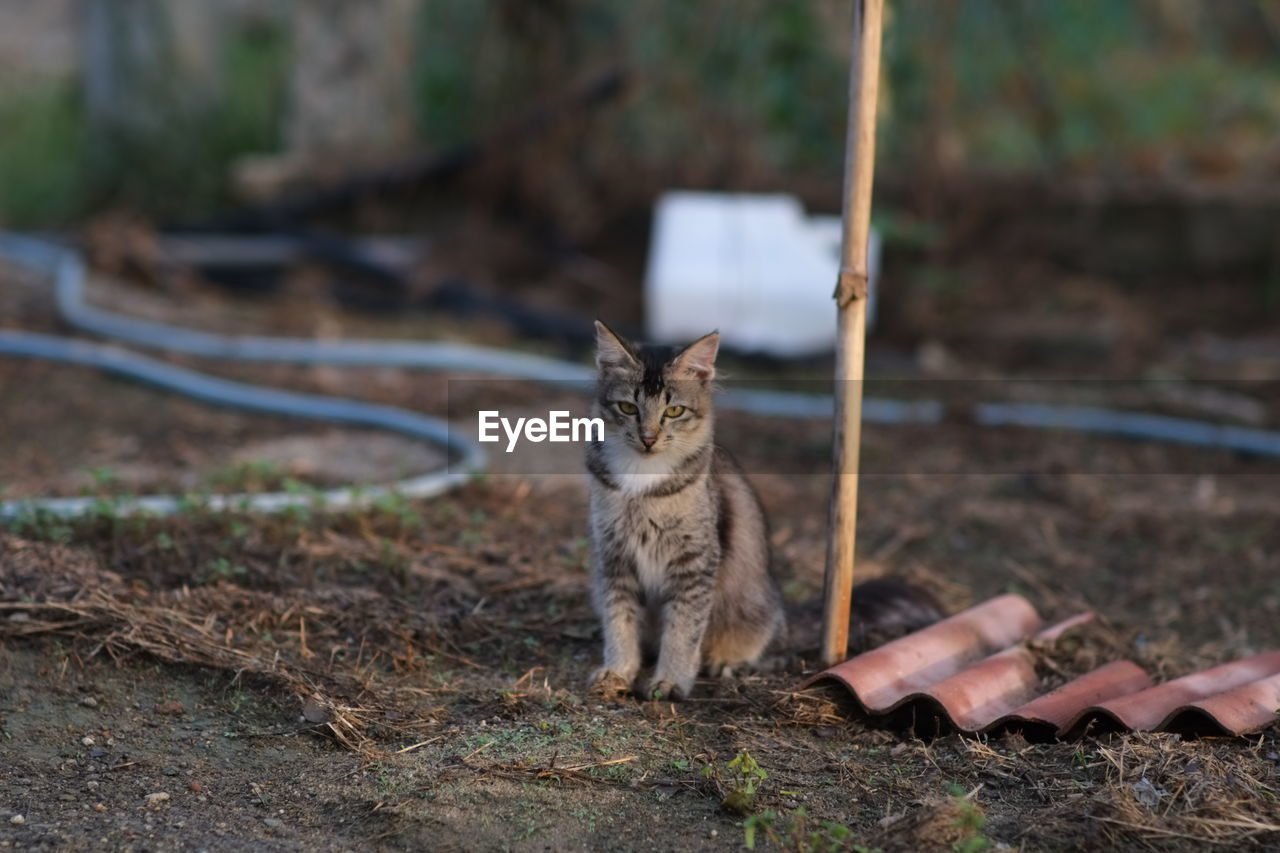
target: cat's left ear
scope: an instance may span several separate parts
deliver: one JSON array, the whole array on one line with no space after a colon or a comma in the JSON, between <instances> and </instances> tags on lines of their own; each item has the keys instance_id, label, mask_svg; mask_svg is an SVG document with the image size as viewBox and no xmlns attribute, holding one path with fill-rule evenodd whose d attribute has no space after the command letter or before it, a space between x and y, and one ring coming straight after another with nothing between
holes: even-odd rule
<instances>
[{"instance_id":1,"label":"cat's left ear","mask_svg":"<svg viewBox=\"0 0 1280 853\"><path fill-rule=\"evenodd\" d=\"M673 371L675 379L695 380L706 382L714 378L715 372L715 362L720 340L718 332L712 332L689 345L677 355L673 362Z\"/></svg>"}]
</instances>

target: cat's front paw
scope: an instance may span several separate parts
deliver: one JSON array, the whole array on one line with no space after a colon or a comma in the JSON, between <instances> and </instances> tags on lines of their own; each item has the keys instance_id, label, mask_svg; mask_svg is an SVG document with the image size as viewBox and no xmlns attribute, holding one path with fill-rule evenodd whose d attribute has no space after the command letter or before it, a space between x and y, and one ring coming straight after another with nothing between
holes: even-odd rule
<instances>
[{"instance_id":1,"label":"cat's front paw","mask_svg":"<svg viewBox=\"0 0 1280 853\"><path fill-rule=\"evenodd\" d=\"M686 685L655 677L649 681L641 698L653 701L680 701L686 698L690 694L692 686L692 680Z\"/></svg>"},{"instance_id":2,"label":"cat's front paw","mask_svg":"<svg viewBox=\"0 0 1280 853\"><path fill-rule=\"evenodd\" d=\"M605 667L601 667L592 674L587 691L592 695L608 699L614 699L627 694L631 691L631 680Z\"/></svg>"}]
</instances>

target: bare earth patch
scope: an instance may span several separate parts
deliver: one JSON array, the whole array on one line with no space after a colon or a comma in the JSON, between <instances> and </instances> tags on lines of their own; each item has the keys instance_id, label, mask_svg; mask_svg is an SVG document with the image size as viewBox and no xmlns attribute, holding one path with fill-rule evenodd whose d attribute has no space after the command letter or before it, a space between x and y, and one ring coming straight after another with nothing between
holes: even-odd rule
<instances>
[{"instance_id":1,"label":"bare earth patch","mask_svg":"<svg viewBox=\"0 0 1280 853\"><path fill-rule=\"evenodd\" d=\"M260 519L197 515L166 520L100 519L5 537L0 561L4 607L6 752L23 757L0 806L25 816L24 826L0 824L0 838L28 846L84 844L101 836L167 850L189 845L311 850L357 846L450 849L737 849L750 826L756 845L862 844L887 850L983 849L986 842L1053 850L1145 845L1190 850L1210 840L1261 849L1275 843L1279 737L1274 730L1252 739L1186 742L1168 736L1114 735L1052 745L943 736L926 742L865 726L835 694L794 690L813 661L800 654L782 671L700 684L692 700L678 705L594 700L583 689L599 648L587 600L581 488L502 478L441 501L348 515ZM1052 616L1087 599L1111 623L1052 662L1070 670L1118 650L1167 675L1276 642L1275 621L1260 613L1275 594L1268 554L1277 553L1274 528L1248 512L1218 518L1214 536L1185 536L1165 520L1169 507L1101 519L1039 497L1003 498L1017 478L983 478L956 485L934 480L872 481L864 548L871 570L888 567L928 584L953 608L1010 587L1031 595ZM804 600L818 587L822 541L805 506L820 506L827 485L820 477L762 477L790 596ZM747 754L766 773L744 814L724 806L745 783L731 762ZM1144 559L1164 565L1166 583L1148 585L1114 568L1133 558L1140 540ZM904 537L899 519L907 513L931 521ZM172 698L187 709L175 718L153 710ZM172 796L149 808L143 798L158 790ZM84 695L105 696L96 709L79 704ZM73 547L41 544L39 537L70 540ZM1053 529L1027 521L1048 516Z\"/></svg>"},{"instance_id":2,"label":"bare earth patch","mask_svg":"<svg viewBox=\"0 0 1280 853\"><path fill-rule=\"evenodd\" d=\"M0 849L304 850L373 849L665 850L775 848L917 850L1275 849L1280 843L1280 731L1221 741L1123 733L1048 744L942 735L927 741L866 725L837 693L795 689L817 663L805 648L782 657L777 670L699 684L692 699L679 705L593 698L584 691L600 647L588 601L585 490L568 457L537 477L512 462L463 490L430 502L389 501L375 509L333 515L304 511L271 518L193 512L168 519L120 518L109 509L75 523L34 515L0 534ZM1042 660L1046 686L1100 661L1128 655L1162 679L1280 645L1280 468L1258 460L1126 441L951 425L866 429L859 543L861 576L892 573L925 585L952 611L1008 590L1028 596L1049 620L1092 607L1102 619ZM433 466L429 451L380 436L213 410L73 369L8 360L0 362L0 407L5 498L55 493L247 488L400 475L401 467ZM751 471L770 515L778 574L798 616L819 592L826 544L828 425L735 416L723 419L723 437ZM220 367L219 374L450 414L450 386L442 377L395 371ZM552 395L499 381L470 387L468 401L545 409ZM26 328L51 330L46 294L25 282L0 294Z\"/></svg>"}]
</instances>

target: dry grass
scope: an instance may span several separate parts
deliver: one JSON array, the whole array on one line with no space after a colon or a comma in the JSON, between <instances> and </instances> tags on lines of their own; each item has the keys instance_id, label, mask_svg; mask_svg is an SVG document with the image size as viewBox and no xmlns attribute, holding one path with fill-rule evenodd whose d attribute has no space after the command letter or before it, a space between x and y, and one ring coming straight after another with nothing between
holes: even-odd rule
<instances>
[{"instance_id":1,"label":"dry grass","mask_svg":"<svg viewBox=\"0 0 1280 853\"><path fill-rule=\"evenodd\" d=\"M1138 734L1096 751L1106 766L1106 779L1109 792L1109 812L1098 818L1123 830L1116 838L1135 836L1148 841L1177 840L1232 849L1269 835L1273 841L1280 832L1280 784L1277 780L1276 761L1264 757L1261 738L1254 750L1225 749L1211 742L1184 742L1168 734Z\"/></svg>"},{"instance_id":2,"label":"dry grass","mask_svg":"<svg viewBox=\"0 0 1280 853\"><path fill-rule=\"evenodd\" d=\"M440 646L437 627L427 618L375 592L335 588L272 593L246 589L227 583L154 592L102 570L75 549L39 544L0 533L0 637L68 636L83 642L90 656L105 654L119 660L139 652L168 663L211 668L266 682L298 698L304 721L370 758L384 754L374 735L417 738L439 725L438 696L449 688L431 689L420 685L421 661L431 656L466 660ZM355 649L346 638L362 637Z\"/></svg>"},{"instance_id":3,"label":"dry grass","mask_svg":"<svg viewBox=\"0 0 1280 853\"><path fill-rule=\"evenodd\" d=\"M976 853L990 846L982 831L985 824L985 816L981 808L971 800L977 789L966 794L957 793L946 799L936 798L913 804L911 810L886 817L881 822L880 831L873 837L871 846L887 853L904 853L942 851L970 851Z\"/></svg>"}]
</instances>

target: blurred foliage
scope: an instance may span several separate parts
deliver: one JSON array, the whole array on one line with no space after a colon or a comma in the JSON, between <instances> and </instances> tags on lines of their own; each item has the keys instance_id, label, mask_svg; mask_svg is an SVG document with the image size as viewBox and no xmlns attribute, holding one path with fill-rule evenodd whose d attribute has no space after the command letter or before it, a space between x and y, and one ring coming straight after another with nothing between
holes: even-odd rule
<instances>
[{"instance_id":1,"label":"blurred foliage","mask_svg":"<svg viewBox=\"0 0 1280 853\"><path fill-rule=\"evenodd\" d=\"M1280 5L1271 0L1073 0L1068 4L1027 0L889 0L880 158L886 167L1020 171L1046 169L1113 175L1235 175L1260 167L1280 170L1274 145L1280 118ZM556 89L574 69L616 61L631 71L639 89L614 118L610 138L636 160L692 181L799 172L837 174L841 166L848 55L848 3L843 0L701 0L479 0L430 4L424 19L423 126L427 139L446 143L479 134L498 117ZM1268 151L1272 162L1251 162Z\"/></svg>"},{"instance_id":2,"label":"blurred foliage","mask_svg":"<svg viewBox=\"0 0 1280 853\"><path fill-rule=\"evenodd\" d=\"M198 214L229 202L229 167L240 155L275 150L280 144L289 54L286 34L277 27L261 24L233 31L224 43L223 77L216 100L207 104L181 91L162 87L150 100L159 120L139 129L122 128L108 138L94 141L87 151L92 196L96 203L132 207L162 218Z\"/></svg>"},{"instance_id":3,"label":"blurred foliage","mask_svg":"<svg viewBox=\"0 0 1280 853\"><path fill-rule=\"evenodd\" d=\"M1268 0L1138 0L1122 3L1099 0L1047 3L1030 0L975 0L926 8L924 0L899 0L885 51L895 101L886 126L892 149L942 162L944 166L1007 170L1043 168L1118 176L1245 176L1256 167L1280 170L1273 144L1280 115L1280 7ZM1271 163L1259 162L1270 146Z\"/></svg>"},{"instance_id":4,"label":"blurred foliage","mask_svg":"<svg viewBox=\"0 0 1280 853\"><path fill-rule=\"evenodd\" d=\"M1034 0L889 0L880 156L883 169L908 174L972 170L1125 177L1256 179L1280 175L1280 4L1272 0L1078 0L1063 4ZM419 126L425 148L438 149L474 138L553 96L590 71L619 65L634 83L624 99L585 119L543 163L548 170L568 161L608 182L640 182L649 192L663 184L785 187L796 178L838 180L842 162L848 55L848 0L432 0L423 4L418 49ZM184 109L180 92L155 104L165 114L165 133L111 141L87 138L75 94L64 88L0 96L0 218L18 225L62 221L107 203L124 203L163 217L207 210L227 200L227 165L241 153L273 150L279 143L289 55L285 33L261 26L241 31L230 41L221 100L213 110Z\"/></svg>"},{"instance_id":5,"label":"blurred foliage","mask_svg":"<svg viewBox=\"0 0 1280 853\"><path fill-rule=\"evenodd\" d=\"M83 157L86 142L84 122L75 93L67 85L47 85L36 89L0 97L0 171L0 222L41 223L66 221L83 210L88 202Z\"/></svg>"},{"instance_id":6,"label":"blurred foliage","mask_svg":"<svg viewBox=\"0 0 1280 853\"><path fill-rule=\"evenodd\" d=\"M221 96L211 105L195 102L183 92L162 86L147 95L153 119L143 128L121 128L112 133L91 134L79 89L70 83L0 92L0 199L0 224L27 225L65 224L94 210L109 206L128 206L158 217L177 217L205 212L229 201L228 166L242 154L273 150L279 145L288 59L288 40L280 29L259 25L236 30L226 41Z\"/></svg>"},{"instance_id":7,"label":"blurred foliage","mask_svg":"<svg viewBox=\"0 0 1280 853\"><path fill-rule=\"evenodd\" d=\"M592 130L605 159L619 152L634 166L708 180L756 164L824 168L840 153L848 56L842 33L845 3L816 0L801 2L739 2L724 0L479 0L428 4L422 21L423 62L420 81L423 135L433 144L446 144L479 135L501 118L557 93L585 71L618 66L626 71L632 84L631 95ZM841 29L832 40L831 25Z\"/></svg>"}]
</instances>

